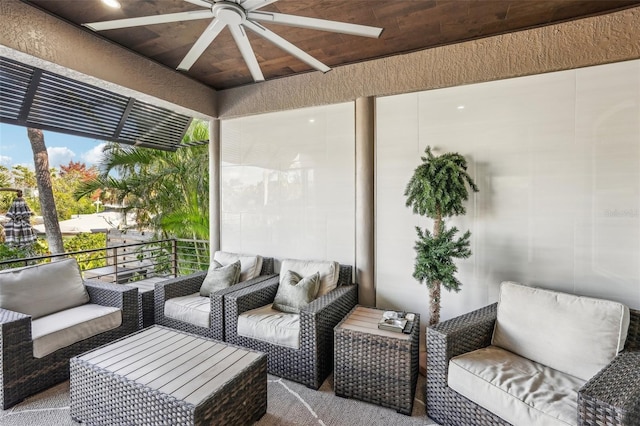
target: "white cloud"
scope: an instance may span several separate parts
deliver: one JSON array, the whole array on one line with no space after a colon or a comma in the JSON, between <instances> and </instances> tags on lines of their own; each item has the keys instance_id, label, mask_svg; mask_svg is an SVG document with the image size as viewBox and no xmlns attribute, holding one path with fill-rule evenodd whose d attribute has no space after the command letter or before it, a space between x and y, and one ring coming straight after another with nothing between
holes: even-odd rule
<instances>
[{"instance_id":1,"label":"white cloud","mask_svg":"<svg viewBox=\"0 0 640 426\"><path fill-rule=\"evenodd\" d=\"M4 165L7 166L11 165L12 161L12 158L8 156L0 155L0 165Z\"/></svg>"},{"instance_id":2,"label":"white cloud","mask_svg":"<svg viewBox=\"0 0 640 426\"><path fill-rule=\"evenodd\" d=\"M73 151L66 147L51 147L47 149L49 159L49 163L50 167L54 167L58 168L62 165L67 165L76 155Z\"/></svg>"},{"instance_id":3,"label":"white cloud","mask_svg":"<svg viewBox=\"0 0 640 426\"><path fill-rule=\"evenodd\" d=\"M86 152L81 155L82 160L87 164L87 166L95 165L101 162L103 157L103 149L106 144L104 142L99 144L90 150Z\"/></svg>"}]
</instances>

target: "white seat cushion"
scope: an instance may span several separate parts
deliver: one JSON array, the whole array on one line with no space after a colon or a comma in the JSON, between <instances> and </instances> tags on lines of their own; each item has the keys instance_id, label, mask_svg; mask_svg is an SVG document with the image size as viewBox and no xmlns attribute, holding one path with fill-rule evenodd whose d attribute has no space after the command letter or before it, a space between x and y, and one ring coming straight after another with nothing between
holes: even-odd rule
<instances>
[{"instance_id":1,"label":"white seat cushion","mask_svg":"<svg viewBox=\"0 0 640 426\"><path fill-rule=\"evenodd\" d=\"M220 251L216 251L214 254L214 260L221 264L222 266L226 266L238 260L241 262L241 268L239 282L241 282L252 279L260 275L262 267L262 257L257 255L242 254Z\"/></svg>"},{"instance_id":2,"label":"white seat cushion","mask_svg":"<svg viewBox=\"0 0 640 426\"><path fill-rule=\"evenodd\" d=\"M119 308L92 304L87 304L55 313L36 319L32 321L33 354L35 358L41 358L54 352L59 349L69 346L77 342L116 328L122 324L122 313Z\"/></svg>"},{"instance_id":3,"label":"white seat cushion","mask_svg":"<svg viewBox=\"0 0 640 426\"><path fill-rule=\"evenodd\" d=\"M599 299L584 297L520 285L516 283L503 282L501 288L497 311L497 317L492 340L492 344L565 373L587 380L607 365L624 347L629 325L629 309L620 303Z\"/></svg>"},{"instance_id":4,"label":"white seat cushion","mask_svg":"<svg viewBox=\"0 0 640 426\"><path fill-rule=\"evenodd\" d=\"M295 272L302 277L308 277L318 272L320 276L320 284L317 297L323 296L337 287L339 275L339 263L332 261L298 260L296 259L285 259L281 261L280 274L280 283L281 285L286 271L291 271Z\"/></svg>"},{"instance_id":5,"label":"white seat cushion","mask_svg":"<svg viewBox=\"0 0 640 426\"><path fill-rule=\"evenodd\" d=\"M299 314L286 313L273 309L271 304L259 308L245 312L238 317L237 333L241 336L263 341L277 345L297 349L300 347L300 319Z\"/></svg>"},{"instance_id":6,"label":"white seat cushion","mask_svg":"<svg viewBox=\"0 0 640 426\"><path fill-rule=\"evenodd\" d=\"M201 297L198 292L190 295L173 298L166 301L164 307L164 315L167 317L189 323L206 328L210 328L210 322L211 302L209 297Z\"/></svg>"},{"instance_id":7,"label":"white seat cushion","mask_svg":"<svg viewBox=\"0 0 640 426\"><path fill-rule=\"evenodd\" d=\"M585 381L521 357L498 347L491 346L450 359L449 365L448 384L455 391L514 425L523 426L533 425L540 426L564 426L577 424L577 392Z\"/></svg>"}]
</instances>

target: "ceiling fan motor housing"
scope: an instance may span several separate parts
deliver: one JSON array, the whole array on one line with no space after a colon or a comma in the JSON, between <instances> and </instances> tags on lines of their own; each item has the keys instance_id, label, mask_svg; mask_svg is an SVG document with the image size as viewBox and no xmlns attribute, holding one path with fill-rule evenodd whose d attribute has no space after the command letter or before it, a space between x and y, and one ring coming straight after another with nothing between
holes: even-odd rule
<instances>
[{"instance_id":1,"label":"ceiling fan motor housing","mask_svg":"<svg viewBox=\"0 0 640 426\"><path fill-rule=\"evenodd\" d=\"M212 5L212 12L217 19L228 25L238 25L243 23L246 19L246 13L244 9L239 5L235 3L229 2L223 1L225 2L217 2Z\"/></svg>"}]
</instances>

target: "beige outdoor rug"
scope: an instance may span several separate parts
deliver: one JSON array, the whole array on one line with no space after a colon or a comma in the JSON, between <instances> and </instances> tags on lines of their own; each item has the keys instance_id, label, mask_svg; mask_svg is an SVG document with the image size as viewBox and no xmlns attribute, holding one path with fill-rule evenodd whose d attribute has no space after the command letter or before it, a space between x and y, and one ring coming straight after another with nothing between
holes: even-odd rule
<instances>
[{"instance_id":1,"label":"beige outdoor rug","mask_svg":"<svg viewBox=\"0 0 640 426\"><path fill-rule=\"evenodd\" d=\"M315 391L296 383L270 375L268 375L268 407L267 412L256 425L263 426L317 426L346 425L350 426L397 425L437 425L425 416L424 397L424 377L419 376L415 401L412 416L406 416L389 409L351 399L337 398L333 392L333 380L332 375L325 381L319 390ZM79 425L72 421L69 412L69 384L66 382L30 398L8 410L0 411L0 426L40 426Z\"/></svg>"}]
</instances>

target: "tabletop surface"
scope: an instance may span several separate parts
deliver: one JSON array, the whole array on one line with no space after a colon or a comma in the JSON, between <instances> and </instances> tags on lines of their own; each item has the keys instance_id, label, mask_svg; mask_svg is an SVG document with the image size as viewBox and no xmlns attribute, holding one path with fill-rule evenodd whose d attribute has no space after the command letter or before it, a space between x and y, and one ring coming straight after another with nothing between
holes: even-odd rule
<instances>
[{"instance_id":1,"label":"tabletop surface","mask_svg":"<svg viewBox=\"0 0 640 426\"><path fill-rule=\"evenodd\" d=\"M382 330L378 328L378 323L382 318L384 310L360 306L357 306L353 312L343 321L339 328L349 330L356 331L403 340L411 340L411 335L392 331Z\"/></svg>"},{"instance_id":2,"label":"tabletop surface","mask_svg":"<svg viewBox=\"0 0 640 426\"><path fill-rule=\"evenodd\" d=\"M237 374L263 355L256 352L230 346L222 342L209 340L160 327L153 326L113 343L83 354L77 358L130 380L192 404L197 405L217 391Z\"/></svg>"}]
</instances>

